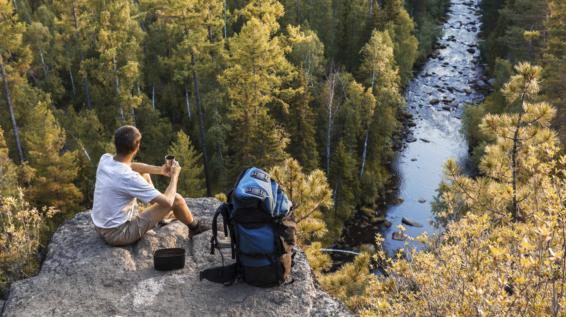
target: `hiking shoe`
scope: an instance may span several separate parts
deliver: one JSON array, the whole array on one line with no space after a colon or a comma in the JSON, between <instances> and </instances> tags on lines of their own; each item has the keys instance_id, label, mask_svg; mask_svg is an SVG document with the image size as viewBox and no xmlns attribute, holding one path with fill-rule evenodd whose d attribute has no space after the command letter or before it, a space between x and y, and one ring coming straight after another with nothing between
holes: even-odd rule
<instances>
[{"instance_id":1,"label":"hiking shoe","mask_svg":"<svg viewBox=\"0 0 566 317\"><path fill-rule=\"evenodd\" d=\"M197 219L193 219L195 220L189 225L188 224L189 232L189 238L191 238L194 236L211 229L211 227L209 225L205 224Z\"/></svg>"}]
</instances>

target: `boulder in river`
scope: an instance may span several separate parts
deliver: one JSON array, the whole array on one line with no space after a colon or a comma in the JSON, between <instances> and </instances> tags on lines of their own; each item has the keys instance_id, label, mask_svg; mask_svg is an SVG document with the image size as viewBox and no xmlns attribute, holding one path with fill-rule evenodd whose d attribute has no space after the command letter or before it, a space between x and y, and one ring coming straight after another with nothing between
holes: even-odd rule
<instances>
[{"instance_id":1,"label":"boulder in river","mask_svg":"<svg viewBox=\"0 0 566 317\"><path fill-rule=\"evenodd\" d=\"M403 232L399 231L396 231L392 233L392 239L395 240L399 241L403 241L407 239L407 237Z\"/></svg>"},{"instance_id":2,"label":"boulder in river","mask_svg":"<svg viewBox=\"0 0 566 317\"><path fill-rule=\"evenodd\" d=\"M210 255L211 231L205 232L189 240L187 227L176 220L166 226L151 230L136 245L125 247L108 247L94 230L89 212L81 212L61 226L51 239L46 258L38 275L31 278L13 283L3 311L3 317L22 316L251 316L353 316L344 306L319 289L303 253L298 251L293 269L294 283L278 287L263 289L240 283L227 287L220 284L199 280L199 272L204 269L221 265L220 254ZM185 249L187 254L184 269L165 272L154 271L152 254L157 248L180 247ZM213 198L187 199L194 214L208 223L220 202ZM225 261L230 258L228 249L223 249Z\"/></svg>"},{"instance_id":3,"label":"boulder in river","mask_svg":"<svg viewBox=\"0 0 566 317\"><path fill-rule=\"evenodd\" d=\"M432 99L428 102L432 105L435 105L439 103L440 101L439 99L435 98Z\"/></svg>"},{"instance_id":4,"label":"boulder in river","mask_svg":"<svg viewBox=\"0 0 566 317\"><path fill-rule=\"evenodd\" d=\"M422 227L422 224L418 223L418 222L408 218L404 217L402 219L402 223L407 225L409 226L418 227Z\"/></svg>"},{"instance_id":5,"label":"boulder in river","mask_svg":"<svg viewBox=\"0 0 566 317\"><path fill-rule=\"evenodd\" d=\"M417 201L420 203L425 203L426 201L426 199L422 198L421 198Z\"/></svg>"},{"instance_id":6,"label":"boulder in river","mask_svg":"<svg viewBox=\"0 0 566 317\"><path fill-rule=\"evenodd\" d=\"M383 227L384 225L387 229L388 228L392 226L392 223L390 221L386 220L383 222Z\"/></svg>"},{"instance_id":7,"label":"boulder in river","mask_svg":"<svg viewBox=\"0 0 566 317\"><path fill-rule=\"evenodd\" d=\"M410 143L416 142L417 140L415 137L411 136L410 135L407 139L407 142Z\"/></svg>"}]
</instances>

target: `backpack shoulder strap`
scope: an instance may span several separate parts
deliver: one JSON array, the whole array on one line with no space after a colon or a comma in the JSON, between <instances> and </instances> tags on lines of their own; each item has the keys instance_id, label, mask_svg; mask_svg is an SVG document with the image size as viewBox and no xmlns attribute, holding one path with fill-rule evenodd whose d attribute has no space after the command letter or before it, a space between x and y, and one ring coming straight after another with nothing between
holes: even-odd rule
<instances>
[{"instance_id":1,"label":"backpack shoulder strap","mask_svg":"<svg viewBox=\"0 0 566 317\"><path fill-rule=\"evenodd\" d=\"M228 220L227 209L227 205L223 202L217 209L213 217L212 224L212 228L211 249L210 254L214 254L214 250L219 247L218 246L218 237L217 239L218 231L217 225L218 220L218 216L222 215L223 219L223 227L225 236L228 236L228 226L227 222Z\"/></svg>"}]
</instances>

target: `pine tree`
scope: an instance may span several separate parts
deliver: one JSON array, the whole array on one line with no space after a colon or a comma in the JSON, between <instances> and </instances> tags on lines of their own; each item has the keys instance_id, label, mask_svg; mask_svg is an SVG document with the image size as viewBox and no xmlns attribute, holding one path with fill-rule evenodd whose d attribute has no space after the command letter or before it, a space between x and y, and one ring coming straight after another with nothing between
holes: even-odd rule
<instances>
[{"instance_id":1,"label":"pine tree","mask_svg":"<svg viewBox=\"0 0 566 317\"><path fill-rule=\"evenodd\" d=\"M380 13L380 29L388 31L394 44L394 52L396 63L399 68L399 72L402 86L406 85L412 76L412 71L417 55L418 42L414 34L414 23L404 7L403 0L386 0Z\"/></svg>"},{"instance_id":2,"label":"pine tree","mask_svg":"<svg viewBox=\"0 0 566 317\"><path fill-rule=\"evenodd\" d=\"M346 66L346 69L350 71L356 69L359 63L358 53L363 44L366 42L368 37L366 24L368 21L367 17L368 11L367 4L367 0L352 0L348 1L334 1L334 13L337 21L336 30L336 38L337 52L335 56L337 63Z\"/></svg>"},{"instance_id":3,"label":"pine tree","mask_svg":"<svg viewBox=\"0 0 566 317\"><path fill-rule=\"evenodd\" d=\"M399 125L396 115L402 109L403 99L400 89L400 77L394 58L394 46L388 32L373 31L371 38L361 51L363 60L360 68L360 72L376 98L375 108L370 109L370 113L366 122L366 137L363 150L360 169L361 197L363 204L372 206L380 196L380 192L385 186L389 178L389 173L385 166L391 161L393 153L391 146L391 141L393 134Z\"/></svg>"},{"instance_id":4,"label":"pine tree","mask_svg":"<svg viewBox=\"0 0 566 317\"><path fill-rule=\"evenodd\" d=\"M317 149L315 117L310 103L312 99L306 80L306 73L301 68L298 78L298 82L297 86L302 89L290 103L289 108L289 114L286 120L286 128L290 133L290 142L287 149L290 155L299 161L302 166L308 171L314 170L319 165L319 157Z\"/></svg>"},{"instance_id":5,"label":"pine tree","mask_svg":"<svg viewBox=\"0 0 566 317\"><path fill-rule=\"evenodd\" d=\"M79 170L76 182L84 196L85 203L89 205L93 199L96 171L99 159L104 153L114 153L114 147L111 141L111 137L107 134L105 128L99 120L94 110L85 109L78 113L70 107L64 110L59 110L55 112L56 116L64 129L66 133L66 147L71 150L76 151Z\"/></svg>"},{"instance_id":6,"label":"pine tree","mask_svg":"<svg viewBox=\"0 0 566 317\"><path fill-rule=\"evenodd\" d=\"M558 114L553 124L557 128L562 144L566 144L566 45L566 2L558 0L548 1L549 11L546 22L547 35L542 59L543 65L543 79L542 83L543 93L548 99L557 109Z\"/></svg>"},{"instance_id":7,"label":"pine tree","mask_svg":"<svg viewBox=\"0 0 566 317\"><path fill-rule=\"evenodd\" d=\"M88 75L92 80L93 85L92 90L94 103L98 114L109 131L121 124L134 123L134 112L142 103L143 97L136 88L140 78L140 65L141 53L140 44L144 35L138 22L132 18L133 4L127 0L120 0L107 3L103 1L94 1L89 3L89 9L96 13L90 17L96 27L95 36L95 45L96 57L84 60L81 66L88 70Z\"/></svg>"},{"instance_id":8,"label":"pine tree","mask_svg":"<svg viewBox=\"0 0 566 317\"><path fill-rule=\"evenodd\" d=\"M31 61L31 53L29 47L22 44L22 38L25 31L25 25L19 21L13 10L12 5L10 1L2 1L0 4L0 33L4 37L0 44L0 73L3 83L3 93L8 111L17 152L21 163L25 160L24 153L20 138L20 134L16 116L16 107L13 95L14 93L13 88L25 80L24 74L27 70Z\"/></svg>"},{"instance_id":9,"label":"pine tree","mask_svg":"<svg viewBox=\"0 0 566 317\"><path fill-rule=\"evenodd\" d=\"M179 131L176 136L176 141L168 148L168 153L174 155L176 160L179 161L182 168L178 185L178 192L181 192L184 196L195 197L203 197L206 193L206 189L203 177L203 167L200 162L201 158L201 155L197 153L189 138L183 131Z\"/></svg>"},{"instance_id":10,"label":"pine tree","mask_svg":"<svg viewBox=\"0 0 566 317\"><path fill-rule=\"evenodd\" d=\"M9 196L15 194L17 191L18 184L17 183L17 172L16 165L12 161L9 156L9 151L6 143L4 137L3 131L0 126L0 197L5 196Z\"/></svg>"},{"instance_id":11,"label":"pine tree","mask_svg":"<svg viewBox=\"0 0 566 317\"><path fill-rule=\"evenodd\" d=\"M58 55L60 67L65 70L70 88L70 98L75 105L85 105L90 109L94 107L92 97L92 89L87 66L86 59L92 52L94 44L89 40L94 37L96 24L93 21L92 11L90 6L91 2L84 0L65 0L52 2L52 9L57 18L54 22L57 30L54 40L58 49L63 50Z\"/></svg>"},{"instance_id":12,"label":"pine tree","mask_svg":"<svg viewBox=\"0 0 566 317\"><path fill-rule=\"evenodd\" d=\"M358 193L357 174L358 167L356 161L343 142L341 140L337 146L331 162L333 166L329 175L329 180L332 186L333 190L334 207L328 220L329 224L330 237L338 237L342 231L344 222L350 218L354 212L356 203L355 199Z\"/></svg>"},{"instance_id":13,"label":"pine tree","mask_svg":"<svg viewBox=\"0 0 566 317\"><path fill-rule=\"evenodd\" d=\"M199 77L215 68L215 59L223 50L223 39L221 35L224 22L222 18L223 3L219 1L178 1L171 3L158 4L157 16L158 23L162 24L172 38L179 39L172 49L172 55L162 58L162 62L173 71L175 80L183 90L184 102L188 119L190 122L192 114L189 97L189 88L192 82L192 94L194 95L198 118L198 130L199 142L202 149L207 189L207 194L211 196L211 183L209 167L209 161L206 138L205 115L205 106L203 102L203 80Z\"/></svg>"},{"instance_id":14,"label":"pine tree","mask_svg":"<svg viewBox=\"0 0 566 317\"><path fill-rule=\"evenodd\" d=\"M286 30L288 34L287 39L292 50L288 54L289 61L298 68L302 68L308 85L310 87L314 85L323 74L325 61L324 56L324 46L315 32L308 28L302 27L297 27L289 25Z\"/></svg>"},{"instance_id":15,"label":"pine tree","mask_svg":"<svg viewBox=\"0 0 566 317\"><path fill-rule=\"evenodd\" d=\"M137 113L136 119L137 127L142 134L142 139L139 153L136 158L146 163L160 165L164 162L164 157L168 147L175 137L172 126L168 119L161 116L161 114L158 109L153 110L149 104L146 104L141 107Z\"/></svg>"},{"instance_id":16,"label":"pine tree","mask_svg":"<svg viewBox=\"0 0 566 317\"><path fill-rule=\"evenodd\" d=\"M252 1L240 12L247 20L239 34L234 35L229 41L228 66L219 78L221 83L226 86L228 97L231 103L228 115L232 128L229 137L231 148L232 173L236 174L243 166L254 165L269 168L283 161L286 157L285 148L288 142L286 134L270 115L268 105L279 105L286 109L287 103L283 100L293 95L293 90L284 86L294 77L294 69L285 57L286 48L278 36L274 36L279 27L277 20L283 13L283 7L276 1Z\"/></svg>"},{"instance_id":17,"label":"pine tree","mask_svg":"<svg viewBox=\"0 0 566 317\"><path fill-rule=\"evenodd\" d=\"M293 203L295 221L297 222L297 227L298 245L305 246L316 240L321 239L327 232L326 222L328 218L326 214L333 207L332 192L328 184L326 176L321 170L314 170L308 175L303 173L302 168L296 160L289 158L279 165L270 170L271 177L276 180L285 191L288 197Z\"/></svg>"},{"instance_id":18,"label":"pine tree","mask_svg":"<svg viewBox=\"0 0 566 317\"><path fill-rule=\"evenodd\" d=\"M84 197L74 183L78 174L77 151L69 151L63 152L66 138L65 133L56 120L46 103L40 102L30 111L27 125L35 128L24 131L23 138L29 153L29 164L35 171L28 192L30 198L37 206L51 206L67 212L78 210L78 205Z\"/></svg>"}]
</instances>

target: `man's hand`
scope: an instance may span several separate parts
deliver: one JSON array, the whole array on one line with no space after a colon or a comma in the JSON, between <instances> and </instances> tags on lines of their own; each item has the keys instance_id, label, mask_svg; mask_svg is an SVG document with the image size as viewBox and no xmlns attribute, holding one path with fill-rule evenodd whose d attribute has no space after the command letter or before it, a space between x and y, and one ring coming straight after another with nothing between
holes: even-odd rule
<instances>
[{"instance_id":1,"label":"man's hand","mask_svg":"<svg viewBox=\"0 0 566 317\"><path fill-rule=\"evenodd\" d=\"M166 163L161 166L160 174L164 176L170 177L171 175L171 170L170 166Z\"/></svg>"},{"instance_id":2,"label":"man's hand","mask_svg":"<svg viewBox=\"0 0 566 317\"><path fill-rule=\"evenodd\" d=\"M171 163L170 172L171 177L178 177L181 171L181 167L178 161L174 160L172 164Z\"/></svg>"}]
</instances>

